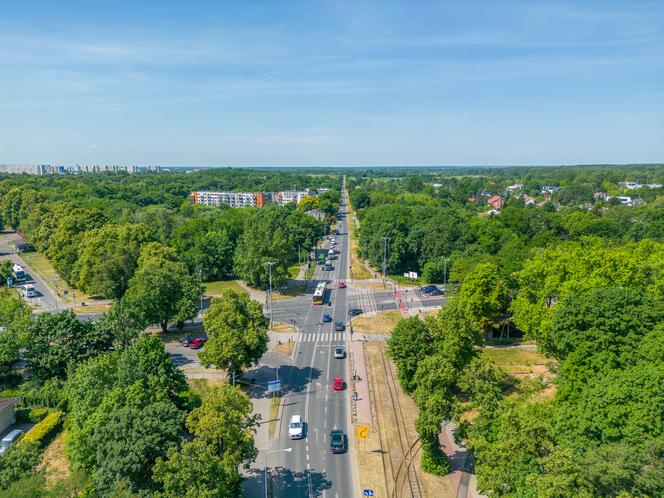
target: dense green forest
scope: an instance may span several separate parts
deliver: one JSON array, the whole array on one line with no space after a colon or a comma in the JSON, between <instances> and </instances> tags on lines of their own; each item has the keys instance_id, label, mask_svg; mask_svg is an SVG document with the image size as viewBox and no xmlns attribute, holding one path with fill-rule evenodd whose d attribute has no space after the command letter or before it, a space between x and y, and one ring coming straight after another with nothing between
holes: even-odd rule
<instances>
[{"instance_id":1,"label":"dense green forest","mask_svg":"<svg viewBox=\"0 0 664 498\"><path fill-rule=\"evenodd\" d=\"M487 176L453 179L466 190L442 192L416 176L397 179L356 178L350 196L360 218L360 252L376 267L382 256L381 236L389 235L390 271L420 269L428 281L441 282L440 258L450 257L450 278L460 286L435 318L401 320L389 341L389 351L396 364L401 385L421 409L416 427L423 441L422 467L435 474L447 473L450 464L437 446L441 420L456 420L460 436L473 451L479 489L491 496L535 497L660 496L664 494L664 192L661 187L625 191L618 182L626 180L661 183L663 168L638 168L584 168L527 170L514 177L506 170ZM536 341L538 350L550 358L554 381L541 378L526 385L517 382L481 352L490 337L506 337L504 331ZM507 205L491 216L484 215L490 207L468 199L482 189L505 196ZM600 189L604 192L648 198L646 205L620 206L591 195ZM526 206L523 199L505 193L505 187L518 182L539 201ZM541 184L563 187L546 199L538 194Z\"/></svg>"},{"instance_id":2,"label":"dense green forest","mask_svg":"<svg viewBox=\"0 0 664 498\"><path fill-rule=\"evenodd\" d=\"M298 247L305 251L326 231L325 223L305 214L303 208L321 210L331 220L337 212L339 200L339 179L335 177L228 169L224 170L205 170L190 174L181 173L145 175L109 174L56 177L39 177L23 175L6 175L0 178L0 224L18 230L40 251L48 256L59 273L66 281L88 294L117 299L124 295L138 267L143 248L152 242L172 248L171 257L185 264L189 273L207 280L223 279L235 274L251 286L265 288L267 280L262 269L267 261L276 261L273 273L274 280L278 285L287 278L287 267L298 259ZM293 206L237 209L190 205L187 197L192 190L205 189L272 191L276 189L328 187L332 189L297 209Z\"/></svg>"},{"instance_id":3,"label":"dense green forest","mask_svg":"<svg viewBox=\"0 0 664 498\"><path fill-rule=\"evenodd\" d=\"M461 437L473 451L479 489L492 496L530 497L663 496L664 484L664 189L650 186L629 190L621 181L664 184L664 168L648 166L519 168L346 171L350 199L359 221L359 252L373 267L381 267L384 235L388 237L388 273L416 270L428 282L442 283L444 268L455 287L437 316L400 320L387 344L402 386L418 405L423 469L436 475L448 472L449 464L437 441L442 421L455 420ZM115 299L114 307L97 322L82 321L71 311L35 314L10 290L0 290L0 380L3 396L21 396L18 419L36 423L36 430L0 457L0 496L233 496L239 493L240 469L256 458L253 436L257 422L246 394L234 387L195 388L187 384L160 340L144 333L147 325L183 322L197 313L198 281L238 277L258 289L267 286L266 261L275 261L274 280L283 282L300 246L306 248L324 233L339 209L339 176L256 170L218 170L184 174L45 176L8 175L0 177L0 217L5 227L17 229L51 260L63 277L83 291ZM267 322L260 303L230 291L212 302L204 322L210 340L201 361L235 375L256 362L267 348ZM186 198L192 189L269 190L326 186L332 190L299 206L234 209L190 205ZM519 383L482 353L487 341L509 346L513 338L531 340L550 361L550 377ZM35 470L46 447L63 425L67 432L65 448L74 473L47 493L43 473ZM489 198L502 195L505 205L490 213ZM311 207L327 214L323 222L305 214ZM616 196L628 196L644 201L624 206ZM12 270L2 265L0 279ZM543 195L542 186L556 187Z\"/></svg>"}]
</instances>

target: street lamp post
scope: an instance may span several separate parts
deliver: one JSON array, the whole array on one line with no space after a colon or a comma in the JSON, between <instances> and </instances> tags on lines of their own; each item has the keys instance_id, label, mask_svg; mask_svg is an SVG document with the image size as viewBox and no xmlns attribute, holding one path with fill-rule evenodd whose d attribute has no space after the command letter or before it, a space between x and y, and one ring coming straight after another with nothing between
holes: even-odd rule
<instances>
[{"instance_id":1,"label":"street lamp post","mask_svg":"<svg viewBox=\"0 0 664 498\"><path fill-rule=\"evenodd\" d=\"M268 472L267 459L269 454L280 452L285 452L289 453L292 452L293 447L289 447L291 448L279 449L266 452L265 456L264 477L264 488L265 498L268 498L268 482L267 478Z\"/></svg>"},{"instance_id":2,"label":"street lamp post","mask_svg":"<svg viewBox=\"0 0 664 498\"><path fill-rule=\"evenodd\" d=\"M443 283L443 292L446 292L447 274L447 265L449 258L445 257L443 257L444 268Z\"/></svg>"},{"instance_id":3,"label":"street lamp post","mask_svg":"<svg viewBox=\"0 0 664 498\"><path fill-rule=\"evenodd\" d=\"M382 238L384 243L383 252L383 287L385 287L386 280L387 274L387 263L386 259L387 253L387 242L390 238L387 236L383 236Z\"/></svg>"},{"instance_id":4,"label":"street lamp post","mask_svg":"<svg viewBox=\"0 0 664 498\"><path fill-rule=\"evenodd\" d=\"M270 315L269 327L270 335L272 335L273 329L273 301L272 292L273 294L272 287L272 268L275 262L268 262L269 272L269 317ZM275 359L275 380L279 380L278 375L278 354Z\"/></svg>"}]
</instances>

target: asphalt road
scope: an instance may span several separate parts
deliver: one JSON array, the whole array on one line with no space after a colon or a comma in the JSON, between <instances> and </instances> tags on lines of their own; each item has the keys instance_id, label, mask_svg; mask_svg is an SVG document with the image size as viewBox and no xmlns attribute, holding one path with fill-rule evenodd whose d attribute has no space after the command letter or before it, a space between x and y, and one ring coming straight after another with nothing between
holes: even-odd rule
<instances>
[{"instance_id":1,"label":"asphalt road","mask_svg":"<svg viewBox=\"0 0 664 498\"><path fill-rule=\"evenodd\" d=\"M342 345L346 350L347 332L334 332L333 323L322 323L323 313L330 314L334 320L347 321L347 289L339 289L336 282L347 279L349 248L345 216L339 222L340 235L336 237L339 254L333 271L324 272L318 267L314 276L315 281L331 281L324 305L313 305L310 290L305 296L281 305L275 303L274 320L289 322L292 318L303 334L309 334L310 341L299 341L293 365L280 368L279 375L282 380L285 394L283 412L274 441L269 449L268 462L272 479L273 496L293 498L300 497L312 497L347 498L359 495L358 485L355 481L353 469L354 461L352 452L332 455L329 446L329 432L334 428L340 428L347 436L347 445L353 439L348 433L350 426L350 394L348 390L334 391L332 387L333 378L342 377L347 384L349 379L348 357L342 360L334 358L334 348ZM305 437L301 440L289 440L287 427L290 416L300 414L306 425ZM257 466L264 465L265 451L257 459ZM291 453L279 451L286 448L293 448ZM342 204L341 211L346 209Z\"/></svg>"},{"instance_id":2,"label":"asphalt road","mask_svg":"<svg viewBox=\"0 0 664 498\"><path fill-rule=\"evenodd\" d=\"M24 242L15 232L5 232L0 235L0 260L8 259L19 265L23 266L26 274L25 280L21 282L15 282L14 286L21 286L27 284L32 284L37 292L37 297L33 298L26 298L31 304L36 305L42 310L51 312L58 311L61 307L54 292L51 289L25 262L19 255L15 253L15 243L19 243Z\"/></svg>"}]
</instances>

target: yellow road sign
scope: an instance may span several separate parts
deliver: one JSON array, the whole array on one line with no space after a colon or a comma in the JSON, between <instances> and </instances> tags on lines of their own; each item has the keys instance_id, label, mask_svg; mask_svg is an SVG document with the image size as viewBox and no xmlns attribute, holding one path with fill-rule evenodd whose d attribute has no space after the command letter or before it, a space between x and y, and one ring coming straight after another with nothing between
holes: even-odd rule
<instances>
[{"instance_id":1,"label":"yellow road sign","mask_svg":"<svg viewBox=\"0 0 664 498\"><path fill-rule=\"evenodd\" d=\"M367 439L369 436L369 428L366 426L359 426L357 429L357 433L358 439Z\"/></svg>"}]
</instances>

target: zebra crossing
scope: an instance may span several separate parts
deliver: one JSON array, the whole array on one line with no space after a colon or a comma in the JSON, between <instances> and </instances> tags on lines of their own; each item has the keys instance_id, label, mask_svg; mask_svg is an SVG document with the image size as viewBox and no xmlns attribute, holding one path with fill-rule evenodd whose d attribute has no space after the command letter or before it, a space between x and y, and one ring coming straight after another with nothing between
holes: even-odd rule
<instances>
[{"instance_id":1,"label":"zebra crossing","mask_svg":"<svg viewBox=\"0 0 664 498\"><path fill-rule=\"evenodd\" d=\"M305 333L301 334L299 338L300 342L315 342L319 341L323 342L330 341L344 341L344 332L334 332L332 333Z\"/></svg>"}]
</instances>

